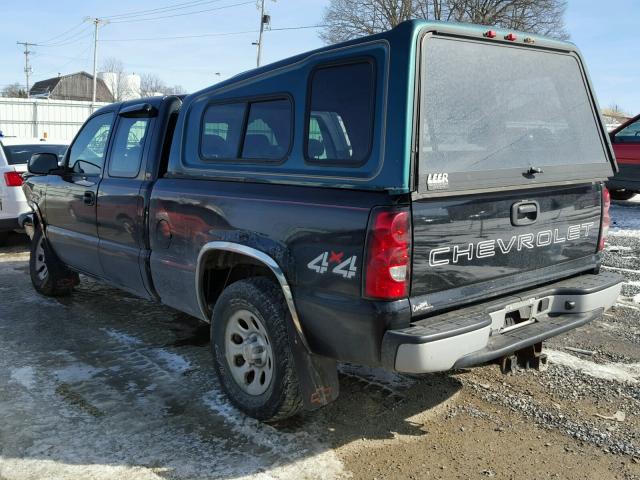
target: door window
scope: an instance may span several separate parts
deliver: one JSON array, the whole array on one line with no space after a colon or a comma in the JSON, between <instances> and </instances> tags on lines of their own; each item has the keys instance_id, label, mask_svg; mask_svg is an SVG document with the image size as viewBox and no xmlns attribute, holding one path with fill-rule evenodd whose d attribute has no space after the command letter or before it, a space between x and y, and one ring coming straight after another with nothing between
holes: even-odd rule
<instances>
[{"instance_id":1,"label":"door window","mask_svg":"<svg viewBox=\"0 0 640 480\"><path fill-rule=\"evenodd\" d=\"M106 113L97 116L88 121L79 133L70 149L68 167L72 172L81 174L94 175L99 175L102 170L106 150L113 119L113 113Z\"/></svg>"},{"instance_id":2,"label":"door window","mask_svg":"<svg viewBox=\"0 0 640 480\"><path fill-rule=\"evenodd\" d=\"M110 158L108 171L110 177L134 178L138 175L140 168L144 144L148 128L149 122L149 118L121 118L118 125Z\"/></svg>"}]
</instances>

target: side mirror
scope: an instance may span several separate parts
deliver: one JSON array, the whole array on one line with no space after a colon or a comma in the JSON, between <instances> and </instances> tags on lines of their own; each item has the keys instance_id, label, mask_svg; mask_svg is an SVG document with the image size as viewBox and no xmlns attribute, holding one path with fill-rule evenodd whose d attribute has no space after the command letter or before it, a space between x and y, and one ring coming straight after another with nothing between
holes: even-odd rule
<instances>
[{"instance_id":1,"label":"side mirror","mask_svg":"<svg viewBox=\"0 0 640 480\"><path fill-rule=\"evenodd\" d=\"M47 175L53 171L59 169L58 159L58 155L51 153L37 153L32 155L28 163L28 172L37 175Z\"/></svg>"}]
</instances>

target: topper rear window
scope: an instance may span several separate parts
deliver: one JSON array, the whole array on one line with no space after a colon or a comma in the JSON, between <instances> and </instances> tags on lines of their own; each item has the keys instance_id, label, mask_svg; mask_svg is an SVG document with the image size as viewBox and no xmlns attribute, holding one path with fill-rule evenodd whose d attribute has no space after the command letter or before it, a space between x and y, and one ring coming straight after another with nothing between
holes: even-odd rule
<instances>
[{"instance_id":1,"label":"topper rear window","mask_svg":"<svg viewBox=\"0 0 640 480\"><path fill-rule=\"evenodd\" d=\"M419 143L419 162L420 190L426 189L428 176L447 173L449 191L521 184L530 181L523 173L532 168L541 170L535 181L555 181L611 175L611 168L581 68L575 55L531 48L493 45L486 42L444 37L427 36L424 42L422 56Z\"/></svg>"}]
</instances>

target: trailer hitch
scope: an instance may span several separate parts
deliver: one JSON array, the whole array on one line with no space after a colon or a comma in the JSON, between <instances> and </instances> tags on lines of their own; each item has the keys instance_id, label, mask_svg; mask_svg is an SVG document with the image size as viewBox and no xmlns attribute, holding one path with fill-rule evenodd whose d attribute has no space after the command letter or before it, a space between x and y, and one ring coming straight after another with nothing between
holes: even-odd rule
<instances>
[{"instance_id":1,"label":"trailer hitch","mask_svg":"<svg viewBox=\"0 0 640 480\"><path fill-rule=\"evenodd\" d=\"M503 357L498 360L498 364L500 365L501 373L508 374L518 369L535 369L541 371L547 370L547 355L542 352L542 342L538 343L520 350L511 355Z\"/></svg>"}]
</instances>

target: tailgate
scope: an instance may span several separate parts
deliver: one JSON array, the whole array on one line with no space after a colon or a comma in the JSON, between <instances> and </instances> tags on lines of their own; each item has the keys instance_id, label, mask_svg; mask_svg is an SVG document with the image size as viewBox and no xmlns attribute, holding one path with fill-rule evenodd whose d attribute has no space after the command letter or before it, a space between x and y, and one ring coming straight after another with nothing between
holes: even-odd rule
<instances>
[{"instance_id":1,"label":"tailgate","mask_svg":"<svg viewBox=\"0 0 640 480\"><path fill-rule=\"evenodd\" d=\"M455 300L463 301L472 296L490 294L490 290L510 291L536 282L541 283L552 279L545 278L548 272L556 271L558 275L571 275L572 269L583 270L594 267L599 234L601 209L600 185L590 183L582 185L558 187L513 192L418 200L413 203L413 217L414 249L413 254L412 297L441 292L432 298L430 304Z\"/></svg>"}]
</instances>

